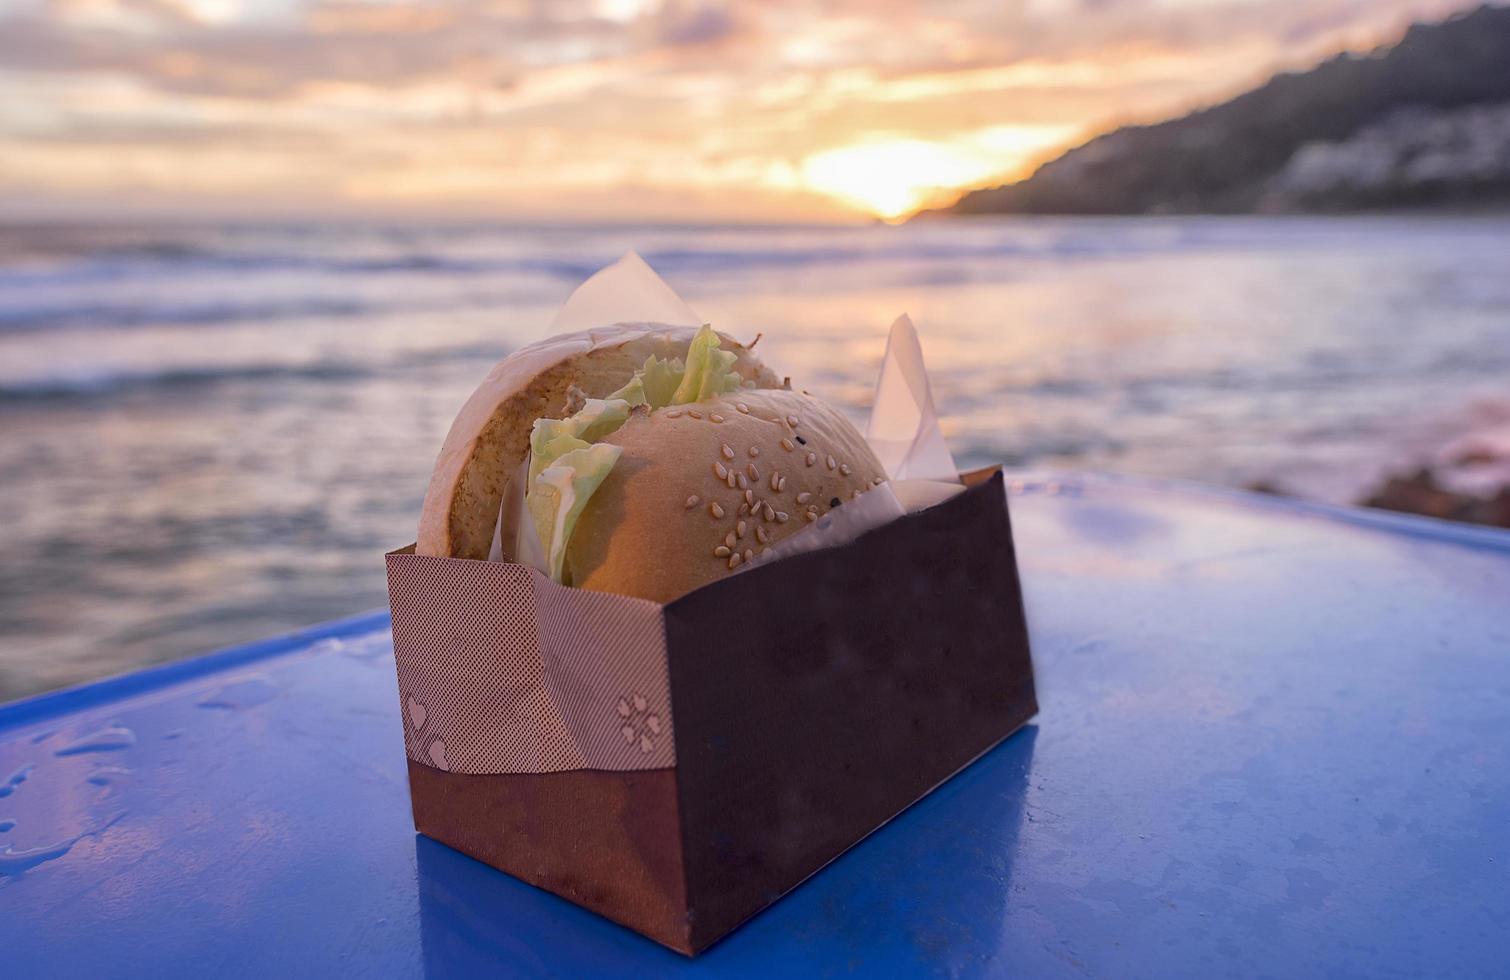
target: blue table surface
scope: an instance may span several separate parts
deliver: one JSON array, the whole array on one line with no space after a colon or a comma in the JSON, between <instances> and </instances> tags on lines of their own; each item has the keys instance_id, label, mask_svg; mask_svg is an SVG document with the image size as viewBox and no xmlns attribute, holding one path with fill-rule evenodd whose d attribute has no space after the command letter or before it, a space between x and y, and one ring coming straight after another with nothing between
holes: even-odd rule
<instances>
[{"instance_id":1,"label":"blue table surface","mask_svg":"<svg viewBox=\"0 0 1510 980\"><path fill-rule=\"evenodd\" d=\"M1040 718L710 951L692 961L413 833L386 613L377 614L0 708L0 977L314 976L951 974L1017 976L1504 976L1510 969L1510 534L1163 483L1086 477L1016 485L1012 505L1040 686Z\"/></svg>"}]
</instances>

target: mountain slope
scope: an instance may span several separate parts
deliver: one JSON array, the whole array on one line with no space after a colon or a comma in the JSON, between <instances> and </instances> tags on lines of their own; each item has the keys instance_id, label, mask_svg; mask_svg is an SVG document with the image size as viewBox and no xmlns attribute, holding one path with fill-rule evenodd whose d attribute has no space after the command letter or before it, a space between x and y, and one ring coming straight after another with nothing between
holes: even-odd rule
<instances>
[{"instance_id":1,"label":"mountain slope","mask_svg":"<svg viewBox=\"0 0 1510 980\"><path fill-rule=\"evenodd\" d=\"M1005 213L1114 214L1214 212L1229 213L1314 205L1274 194L1270 185L1302 148L1343 142L1404 108L1425 114L1473 105L1510 102L1510 8L1486 6L1435 25L1414 25L1397 44L1363 56L1341 54L1306 72L1279 74L1260 87L1222 104L1158 124L1123 128L1096 138L1050 162L1022 182L966 193L948 212L955 214ZM1447 188L1449 198L1462 190Z\"/></svg>"}]
</instances>

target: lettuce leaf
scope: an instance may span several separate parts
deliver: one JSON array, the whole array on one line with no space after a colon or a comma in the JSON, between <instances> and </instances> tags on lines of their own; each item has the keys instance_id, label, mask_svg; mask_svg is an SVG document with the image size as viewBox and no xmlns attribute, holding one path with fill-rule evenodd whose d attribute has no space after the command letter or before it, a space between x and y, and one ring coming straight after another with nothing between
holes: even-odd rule
<instances>
[{"instance_id":1,"label":"lettuce leaf","mask_svg":"<svg viewBox=\"0 0 1510 980\"><path fill-rule=\"evenodd\" d=\"M721 350L721 339L711 326L704 324L691 341L686 361L650 356L629 382L607 398L625 400L630 406L644 404L653 409L705 400L735 391L741 387L742 379L732 368L737 359L735 352Z\"/></svg>"},{"instance_id":2,"label":"lettuce leaf","mask_svg":"<svg viewBox=\"0 0 1510 980\"><path fill-rule=\"evenodd\" d=\"M582 409L566 419L537 419L533 425L530 438L531 456L528 486L532 487L539 474L564 454L580 449L618 430L628 418L631 404L623 399L611 398L607 399L587 399Z\"/></svg>"},{"instance_id":3,"label":"lettuce leaf","mask_svg":"<svg viewBox=\"0 0 1510 980\"><path fill-rule=\"evenodd\" d=\"M654 408L661 408L673 403L673 398L684 376L685 364L681 359L665 360L652 356L646 362L638 376L642 379L648 403Z\"/></svg>"},{"instance_id":4,"label":"lettuce leaf","mask_svg":"<svg viewBox=\"0 0 1510 980\"><path fill-rule=\"evenodd\" d=\"M628 383L608 396L609 400L622 400L632 407L642 405L649 405L642 374L638 371Z\"/></svg>"},{"instance_id":5,"label":"lettuce leaf","mask_svg":"<svg viewBox=\"0 0 1510 980\"><path fill-rule=\"evenodd\" d=\"M683 379L685 368L684 362L679 359L664 359L651 355L642 367L625 386L607 397L611 399L624 399L631 405L645 404L654 410L674 403L674 396Z\"/></svg>"},{"instance_id":6,"label":"lettuce leaf","mask_svg":"<svg viewBox=\"0 0 1510 980\"><path fill-rule=\"evenodd\" d=\"M590 398L585 401L584 407L571 417L576 429L576 437L590 442L594 442L618 430L627 421L631 405L622 399L594 399Z\"/></svg>"},{"instance_id":7,"label":"lettuce leaf","mask_svg":"<svg viewBox=\"0 0 1510 980\"><path fill-rule=\"evenodd\" d=\"M705 400L738 390L742 379L731 369L738 358L735 352L721 350L721 338L705 323L691 341L683 376L672 397L670 404L681 404Z\"/></svg>"},{"instance_id":8,"label":"lettuce leaf","mask_svg":"<svg viewBox=\"0 0 1510 980\"><path fill-rule=\"evenodd\" d=\"M552 579L561 583L565 555L572 531L583 510L621 455L622 447L607 443L598 443L566 452L542 470L532 482L526 497L527 509L542 543Z\"/></svg>"}]
</instances>

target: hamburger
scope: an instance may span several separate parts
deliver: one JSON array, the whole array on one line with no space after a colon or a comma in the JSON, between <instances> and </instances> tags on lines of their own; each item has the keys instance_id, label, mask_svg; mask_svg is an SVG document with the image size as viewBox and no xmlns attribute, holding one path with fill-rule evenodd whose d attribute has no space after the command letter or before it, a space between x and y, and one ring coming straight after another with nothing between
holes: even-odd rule
<instances>
[{"instance_id":1,"label":"hamburger","mask_svg":"<svg viewBox=\"0 0 1510 980\"><path fill-rule=\"evenodd\" d=\"M561 335L521 349L498 363L460 411L442 447L425 499L416 550L427 555L486 560L497 536L508 559L515 528L542 570L562 584L665 602L739 570L769 549L886 480L885 472L861 434L834 407L779 378L744 345L711 329L623 323L604 329Z\"/></svg>"}]
</instances>

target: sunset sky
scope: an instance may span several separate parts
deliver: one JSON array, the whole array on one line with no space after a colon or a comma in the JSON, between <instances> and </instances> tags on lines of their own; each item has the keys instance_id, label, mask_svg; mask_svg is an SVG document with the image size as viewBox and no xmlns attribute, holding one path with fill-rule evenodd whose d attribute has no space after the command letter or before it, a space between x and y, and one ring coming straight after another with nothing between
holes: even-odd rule
<instances>
[{"instance_id":1,"label":"sunset sky","mask_svg":"<svg viewBox=\"0 0 1510 980\"><path fill-rule=\"evenodd\" d=\"M26 217L405 215L441 217L720 220L892 217L950 197L958 188L1020 177L1051 152L1124 121L1152 120L1235 93L1283 67L1303 67L1342 47L1365 49L1395 36L1413 19L1435 19L1476 4L1462 0L1017 0L937 2L655 2L651 0L451 0L0 0L0 215Z\"/></svg>"}]
</instances>

